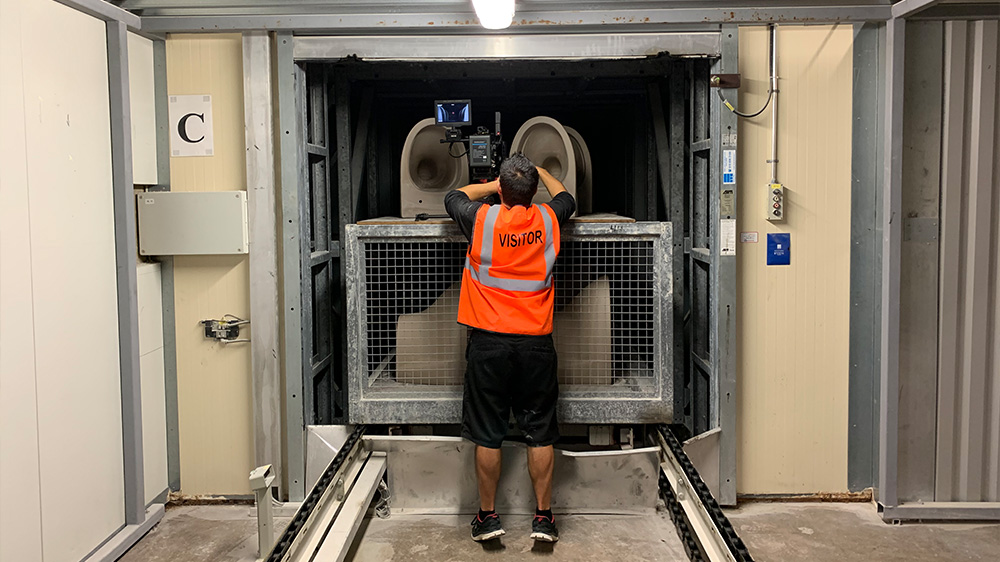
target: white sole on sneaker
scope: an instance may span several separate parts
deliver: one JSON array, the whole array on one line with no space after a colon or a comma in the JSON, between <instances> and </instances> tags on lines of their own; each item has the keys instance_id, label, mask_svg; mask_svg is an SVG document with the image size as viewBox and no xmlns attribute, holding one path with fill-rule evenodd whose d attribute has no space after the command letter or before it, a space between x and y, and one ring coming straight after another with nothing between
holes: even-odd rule
<instances>
[{"instance_id":1,"label":"white sole on sneaker","mask_svg":"<svg viewBox=\"0 0 1000 562\"><path fill-rule=\"evenodd\" d=\"M472 537L475 542L481 542L489 540L505 535L507 533L503 528L498 530L494 531L475 536Z\"/></svg>"},{"instance_id":2,"label":"white sole on sneaker","mask_svg":"<svg viewBox=\"0 0 1000 562\"><path fill-rule=\"evenodd\" d=\"M550 535L545 533L539 532L533 532L530 536L531 539L537 540L545 542L551 542L553 543L558 541L558 537Z\"/></svg>"}]
</instances>

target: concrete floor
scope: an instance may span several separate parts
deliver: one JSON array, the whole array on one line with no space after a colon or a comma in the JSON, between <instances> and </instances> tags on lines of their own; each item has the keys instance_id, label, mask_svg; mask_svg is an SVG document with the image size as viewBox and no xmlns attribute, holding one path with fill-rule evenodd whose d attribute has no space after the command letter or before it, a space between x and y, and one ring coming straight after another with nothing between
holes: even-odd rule
<instances>
[{"instance_id":1,"label":"concrete floor","mask_svg":"<svg viewBox=\"0 0 1000 562\"><path fill-rule=\"evenodd\" d=\"M733 510L727 510L727 515L755 559L761 561L796 560L831 561L877 561L882 562L938 560L942 561L997 562L1000 558L1000 524L919 524L887 525L881 520L871 503L832 504L812 503L749 503Z\"/></svg>"},{"instance_id":2,"label":"concrete floor","mask_svg":"<svg viewBox=\"0 0 1000 562\"><path fill-rule=\"evenodd\" d=\"M930 560L979 562L1000 560L1000 524L909 524L895 527L882 522L871 504L751 503L727 513L757 561L913 561ZM663 516L557 516L562 538L556 545L536 547L528 537L531 519L526 516L508 516L503 519L508 533L500 542L482 547L468 539L468 516L436 516L396 515L386 520L372 519L363 523L349 561L423 561L527 560L540 556L553 560L598 561L665 561L686 560L671 523ZM121 559L125 562L248 562L255 560L256 524L248 506L190 506L169 508L163 520ZM275 521L280 532L288 522L287 517Z\"/></svg>"},{"instance_id":3,"label":"concrete floor","mask_svg":"<svg viewBox=\"0 0 1000 562\"><path fill-rule=\"evenodd\" d=\"M667 562L686 561L687 557L669 519L656 514L647 516L629 515L556 515L561 538L557 543L537 543L530 538L531 515L502 517L507 535L495 541L477 544L470 540L469 526L472 516L436 516L405 515L369 520L348 559L357 562L393 562L416 561L459 562L489 560L532 560L541 555L552 561L610 561L621 560L649 562L660 561Z\"/></svg>"},{"instance_id":4,"label":"concrete floor","mask_svg":"<svg viewBox=\"0 0 1000 562\"><path fill-rule=\"evenodd\" d=\"M257 560L257 522L251 515L252 507L244 505L201 506L188 506L168 507L163 519L121 558L119 562L251 562ZM276 518L276 538L285 528L291 518Z\"/></svg>"}]
</instances>

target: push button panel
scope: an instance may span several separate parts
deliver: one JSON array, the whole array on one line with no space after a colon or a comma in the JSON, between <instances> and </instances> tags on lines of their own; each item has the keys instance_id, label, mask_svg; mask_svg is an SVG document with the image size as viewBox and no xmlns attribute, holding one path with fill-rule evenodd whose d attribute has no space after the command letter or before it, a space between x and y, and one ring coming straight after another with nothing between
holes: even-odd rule
<instances>
[{"instance_id":1,"label":"push button panel","mask_svg":"<svg viewBox=\"0 0 1000 562\"><path fill-rule=\"evenodd\" d=\"M784 188L782 184L777 183L773 183L768 185L768 196L766 200L767 206L766 217L768 221L783 221L785 217L785 211Z\"/></svg>"}]
</instances>

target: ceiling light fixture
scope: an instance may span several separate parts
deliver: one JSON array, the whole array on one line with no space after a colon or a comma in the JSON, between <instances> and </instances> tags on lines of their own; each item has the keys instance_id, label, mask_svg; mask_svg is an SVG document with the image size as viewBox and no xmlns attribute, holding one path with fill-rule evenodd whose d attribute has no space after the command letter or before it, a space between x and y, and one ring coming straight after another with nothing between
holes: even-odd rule
<instances>
[{"instance_id":1,"label":"ceiling light fixture","mask_svg":"<svg viewBox=\"0 0 1000 562\"><path fill-rule=\"evenodd\" d=\"M487 29L505 29L511 25L515 11L514 0L472 0L473 6L482 26Z\"/></svg>"}]
</instances>

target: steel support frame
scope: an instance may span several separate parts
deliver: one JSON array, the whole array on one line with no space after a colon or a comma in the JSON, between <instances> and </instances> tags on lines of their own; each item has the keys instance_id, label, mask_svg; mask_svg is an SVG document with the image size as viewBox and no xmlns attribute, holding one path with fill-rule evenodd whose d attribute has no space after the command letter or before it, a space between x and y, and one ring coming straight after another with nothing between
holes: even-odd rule
<instances>
[{"instance_id":1,"label":"steel support frame","mask_svg":"<svg viewBox=\"0 0 1000 562\"><path fill-rule=\"evenodd\" d=\"M673 56L717 56L719 52L719 34L716 25L697 31L655 33L601 34L567 33L563 34L473 35L469 34L428 36L396 35L392 36L367 35L349 36L299 36L295 38L295 57L297 61L324 60L329 61L354 56L367 60L432 60L436 61L501 60L514 58L522 60L576 57L595 59L647 58L650 53L668 52Z\"/></svg>"},{"instance_id":2,"label":"steel support frame","mask_svg":"<svg viewBox=\"0 0 1000 562\"><path fill-rule=\"evenodd\" d=\"M849 358L848 490L857 491L876 486L878 478L878 422L880 351L881 289L881 246L882 224L881 193L883 135L884 71L883 45L885 26L870 23L856 25L854 39L854 70L852 144L851 241Z\"/></svg>"},{"instance_id":3,"label":"steel support frame","mask_svg":"<svg viewBox=\"0 0 1000 562\"><path fill-rule=\"evenodd\" d=\"M887 4L853 6L805 6L770 8L749 7L592 9L557 9L518 12L518 19L505 33L545 33L563 26L607 32L608 25L624 31L659 30L666 26L718 23L735 25L745 24L785 23L789 24L846 23L888 20L891 16L891 7ZM333 34L355 34L361 30L375 30L387 34L405 29L428 34L482 32L473 12L432 12L426 9L403 12L376 12L244 14L218 15L167 9L148 12L141 20L147 32L225 32L255 30L326 32Z\"/></svg>"},{"instance_id":4,"label":"steel support frame","mask_svg":"<svg viewBox=\"0 0 1000 562\"><path fill-rule=\"evenodd\" d=\"M289 501L301 501L305 495L305 442L303 361L302 288L302 259L300 195L304 181L302 174L303 166L301 116L305 109L299 102L298 90L304 87L304 72L293 62L293 41L291 32L278 32L274 36L276 90L278 117L277 122L279 141L276 147L280 164L280 210L281 316L283 322L281 340L282 374L284 378L284 419L282 423L285 482Z\"/></svg>"},{"instance_id":5,"label":"steel support frame","mask_svg":"<svg viewBox=\"0 0 1000 562\"><path fill-rule=\"evenodd\" d=\"M250 317L253 323L251 333L251 370L255 466L272 465L276 467L279 497L284 486L281 476L281 423L279 345L280 334L279 327L278 276L273 274L277 269L277 215L276 211L273 102L272 97L272 52L271 39L266 31L254 31L243 33L243 59L247 189L249 202L249 219L252 243L250 249Z\"/></svg>"},{"instance_id":6,"label":"steel support frame","mask_svg":"<svg viewBox=\"0 0 1000 562\"><path fill-rule=\"evenodd\" d=\"M713 405L713 425L723 425L727 437L723 439L721 465L729 467L722 470L723 504L735 504L735 346L734 342L735 316L735 258L731 256L705 257L714 261L713 273L719 278L728 276L729 280L721 283L713 283L711 301L713 305L711 327L716 331L721 325L726 332L713 339L711 356L706 363L713 371L713 390L726 393L725 399ZM727 131L735 129L735 117L721 114L719 104L711 97L704 101L711 106L713 139L706 139L714 155L709 163L713 213L710 235L717 240L719 235L719 167L721 163L721 127L725 126ZM301 211L297 208L299 193L291 194L293 178L297 172L300 185L304 181L299 163L290 162L298 159L284 158L282 162L282 191L283 213L282 227L289 234L300 232ZM284 280L284 315L287 319L293 312L292 303L304 304L305 295L299 290L298 294L292 294L290 271L300 272L300 267L289 267L288 260L294 258L289 236L284 236L283 276ZM302 391L301 375L304 358L291 358L285 355L286 399L291 401L295 389ZM296 346L285 349L301 348L304 336L302 318L294 318L286 322L285 345L289 346L294 338ZM285 424L291 440L286 440L288 463L298 463L304 455L295 451L301 451L301 440L295 439L299 426ZM350 222L356 208L353 190L343 190L340 206L341 219L345 224ZM729 54L724 54L726 68L736 68L737 29L734 24L725 28L731 32L728 43ZM338 184L353 185L349 156L345 154L345 160L337 163ZM278 74L286 79L296 73L282 72L282 66L296 69L294 50L284 57L287 61L278 60ZM292 150L292 146L286 146L291 130L284 126L286 116L280 115L279 120L282 124L282 154ZM345 142L350 143L350 124L331 139L338 146ZM301 401L286 410L287 422L294 416L304 420ZM283 86L279 77L278 91L293 90L292 98L296 99L294 80ZM279 104L287 109L286 97L279 93ZM337 122L348 123L345 115L338 115ZM298 41L289 33L280 33L291 41ZM289 114L287 123L295 123L294 114ZM291 197L295 197L295 207L289 205ZM343 95L342 84L337 88L338 94ZM324 60L327 55L323 54L316 57ZM681 243L675 240L675 248Z\"/></svg>"},{"instance_id":7,"label":"steel support frame","mask_svg":"<svg viewBox=\"0 0 1000 562\"><path fill-rule=\"evenodd\" d=\"M120 22L126 25L128 30L133 31L139 31L141 28L141 18L137 15L103 0L55 0L58 2L72 8L110 24Z\"/></svg>"},{"instance_id":8,"label":"steel support frame","mask_svg":"<svg viewBox=\"0 0 1000 562\"><path fill-rule=\"evenodd\" d=\"M902 0L892 5L891 12L893 18L906 18L917 14L922 11L939 4L942 0Z\"/></svg>"},{"instance_id":9,"label":"steel support frame","mask_svg":"<svg viewBox=\"0 0 1000 562\"><path fill-rule=\"evenodd\" d=\"M115 240L117 272L119 351L121 382L125 492L125 524L137 524L145 519L142 435L138 318L136 221L133 190L131 125L128 62L128 33L126 25L119 21L106 22L110 103Z\"/></svg>"},{"instance_id":10,"label":"steel support frame","mask_svg":"<svg viewBox=\"0 0 1000 562\"><path fill-rule=\"evenodd\" d=\"M880 413L878 502L886 509L898 506L898 442L899 370L900 286L902 223L901 211L902 189L902 144L905 29L905 19L894 18L886 22L884 128L882 163L883 230L882 235L881 304L880 381Z\"/></svg>"},{"instance_id":11,"label":"steel support frame","mask_svg":"<svg viewBox=\"0 0 1000 562\"><path fill-rule=\"evenodd\" d=\"M924 503L905 503L894 506L882 506L882 516L885 521L898 522L908 520L939 521L1000 521L1000 502L926 502Z\"/></svg>"},{"instance_id":12,"label":"steel support frame","mask_svg":"<svg viewBox=\"0 0 1000 562\"><path fill-rule=\"evenodd\" d=\"M161 298L163 325L165 402L167 438L167 468L168 490L180 491L180 461L177 368L176 325L174 295L174 260L172 256L160 256ZM155 121L156 125L157 185L149 187L149 191L170 191L170 181L169 118L166 59L166 45L164 39L153 39Z\"/></svg>"},{"instance_id":13,"label":"steel support frame","mask_svg":"<svg viewBox=\"0 0 1000 562\"><path fill-rule=\"evenodd\" d=\"M715 393L713 398L715 426L721 428L719 452L719 503L728 506L736 505L737 451L736 432L737 384L737 298L737 255L722 255L722 220L737 220L736 214L722 215L722 191L731 189L733 193L729 211L735 213L737 209L737 185L724 186L722 182L722 150L737 150L737 118L733 112L723 112L719 97L711 94L710 117L711 153L709 166L711 251L710 288L710 357ZM737 25L723 25L722 30L722 56L712 67L712 73L738 73L739 30ZM730 99L736 99L737 89L724 89L723 94Z\"/></svg>"}]
</instances>

